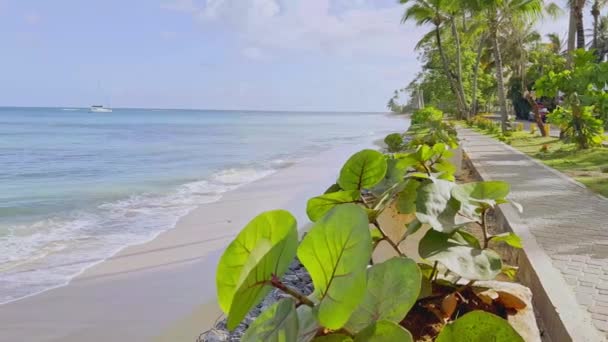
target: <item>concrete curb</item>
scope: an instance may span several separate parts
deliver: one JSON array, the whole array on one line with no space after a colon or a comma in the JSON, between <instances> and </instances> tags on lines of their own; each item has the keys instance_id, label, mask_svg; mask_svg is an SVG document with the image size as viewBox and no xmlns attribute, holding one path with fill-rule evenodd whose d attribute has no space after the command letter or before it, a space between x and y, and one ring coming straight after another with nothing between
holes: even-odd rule
<instances>
[{"instance_id":1,"label":"concrete curb","mask_svg":"<svg viewBox=\"0 0 608 342\"><path fill-rule=\"evenodd\" d=\"M544 336L551 342L565 341L605 341L605 337L594 327L590 314L579 305L574 295L574 291L565 281L560 271L553 266L551 258L547 254L539 245L527 225L522 223L519 215L511 204L502 205L496 210L497 222L505 230L514 232L521 237L524 243L524 248L514 255L514 261L519 267L518 275L522 284L528 286L532 291L535 310L539 313L541 324L545 327ZM467 158L467 162L482 181L491 179L482 166ZM563 178L580 186L585 186L535 160L533 161ZM511 150L532 159L524 154L505 144ZM462 144L465 153L467 153L466 143ZM466 142L466 138L460 141Z\"/></svg>"}]
</instances>

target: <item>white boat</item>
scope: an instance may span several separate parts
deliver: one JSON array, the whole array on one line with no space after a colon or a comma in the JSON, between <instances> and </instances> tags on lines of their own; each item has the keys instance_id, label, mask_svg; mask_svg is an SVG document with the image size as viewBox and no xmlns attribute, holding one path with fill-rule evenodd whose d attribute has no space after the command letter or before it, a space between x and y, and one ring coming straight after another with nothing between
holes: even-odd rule
<instances>
[{"instance_id":1,"label":"white boat","mask_svg":"<svg viewBox=\"0 0 608 342\"><path fill-rule=\"evenodd\" d=\"M108 112L112 112L112 110L111 108L107 108L102 105L94 105L90 107L90 112L102 112L106 113Z\"/></svg>"}]
</instances>

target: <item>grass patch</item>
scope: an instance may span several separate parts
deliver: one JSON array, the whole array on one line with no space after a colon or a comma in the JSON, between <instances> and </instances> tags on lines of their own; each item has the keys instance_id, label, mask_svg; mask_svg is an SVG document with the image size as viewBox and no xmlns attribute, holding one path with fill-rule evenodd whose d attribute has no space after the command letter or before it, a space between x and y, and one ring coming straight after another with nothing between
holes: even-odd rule
<instances>
[{"instance_id":1,"label":"grass patch","mask_svg":"<svg viewBox=\"0 0 608 342\"><path fill-rule=\"evenodd\" d=\"M608 197L608 148L602 147L597 147L584 150L578 150L575 144L569 143L565 143L554 137L542 137L538 135L533 135L528 132L523 131L513 132L511 136L505 137L498 133L490 133L487 131L474 128L475 131L488 135L500 140L505 140L513 147L555 169L575 179L585 185L591 190L604 196Z\"/></svg>"}]
</instances>

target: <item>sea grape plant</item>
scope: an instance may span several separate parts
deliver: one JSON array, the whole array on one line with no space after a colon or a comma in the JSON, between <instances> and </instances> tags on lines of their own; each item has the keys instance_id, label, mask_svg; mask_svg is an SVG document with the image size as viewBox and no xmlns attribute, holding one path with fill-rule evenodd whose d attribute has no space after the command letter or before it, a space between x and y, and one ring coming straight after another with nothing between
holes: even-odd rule
<instances>
[{"instance_id":1,"label":"sea grape plant","mask_svg":"<svg viewBox=\"0 0 608 342\"><path fill-rule=\"evenodd\" d=\"M500 242L521 248L521 240L513 233L490 235L487 229L487 214L493 208L508 201L509 186L506 182L493 181L456 184L454 177L455 167L447 161L452 153L445 143L437 143L432 146L421 145L412 151L385 155L375 150L363 150L352 155L341 168L337 182L324 193L309 200L306 210L313 225L298 244L297 222L289 212L282 210L267 211L259 215L246 225L220 258L216 279L219 305L228 316L226 325L232 330L243 320L248 311L261 302L273 287L289 295L266 310L250 325L242 341L413 341L413 336L400 324L415 305L425 308L445 325L437 337L437 341L475 340L524 341L506 320L485 311L471 311L456 319L455 306L460 300L458 294L471 287L476 280L493 280L499 273L512 274L514 269L504 264L499 255L489 247ZM307 296L284 284L280 279L296 255L311 277L315 292ZM414 218L404 228L399 239L391 239L379 223L378 217L389 207ZM417 263L399 248L402 242L420 229L427 230L419 243L418 252L423 259ZM382 262L373 263L372 252L384 240L393 250L395 256ZM478 222L484 235L481 240L462 228L472 222ZM443 292L434 292L438 284L451 289L447 295ZM429 303L439 299L439 308Z\"/></svg>"}]
</instances>

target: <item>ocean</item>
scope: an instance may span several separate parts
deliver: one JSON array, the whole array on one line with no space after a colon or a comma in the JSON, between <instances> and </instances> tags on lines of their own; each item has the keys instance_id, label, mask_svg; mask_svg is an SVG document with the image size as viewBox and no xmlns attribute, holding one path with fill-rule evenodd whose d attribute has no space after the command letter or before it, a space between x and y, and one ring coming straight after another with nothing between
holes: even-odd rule
<instances>
[{"instance_id":1,"label":"ocean","mask_svg":"<svg viewBox=\"0 0 608 342\"><path fill-rule=\"evenodd\" d=\"M221 200L223 193L257 180L325 150L342 144L357 143L383 137L388 133L406 130L405 119L378 113L284 112L143 109L115 109L110 113L91 113L81 108L0 108L0 251L0 304L8 302L63 285L87 268L107 258L126 246L151 240L161 232L173 228L180 218L199 205Z\"/></svg>"}]
</instances>

